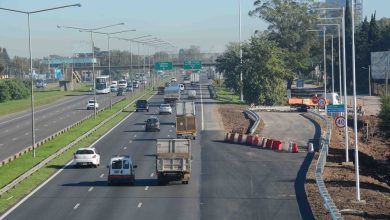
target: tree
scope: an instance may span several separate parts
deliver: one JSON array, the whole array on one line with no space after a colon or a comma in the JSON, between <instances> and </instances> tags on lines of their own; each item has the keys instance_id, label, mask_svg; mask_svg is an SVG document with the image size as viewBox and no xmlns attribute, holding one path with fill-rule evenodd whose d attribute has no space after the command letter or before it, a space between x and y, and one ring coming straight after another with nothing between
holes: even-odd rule
<instances>
[{"instance_id":1,"label":"tree","mask_svg":"<svg viewBox=\"0 0 390 220\"><path fill-rule=\"evenodd\" d=\"M308 35L303 33L312 26L312 21L316 20L314 12L308 11L308 3L301 3L291 0L256 0L254 3L255 9L249 12L249 16L257 16L269 23L268 29L269 39L277 42L277 46L286 49L287 56L286 59L292 71L297 74L300 72L305 71L310 67L309 51L314 39ZM289 79L290 85L292 80L293 74ZM313 2L309 0L308 2Z\"/></svg>"},{"instance_id":2,"label":"tree","mask_svg":"<svg viewBox=\"0 0 390 220\"><path fill-rule=\"evenodd\" d=\"M380 102L381 100L381 109L378 116L380 120L379 122L380 128L381 131L388 136L390 135L390 95L386 95L382 97L381 96Z\"/></svg>"},{"instance_id":3,"label":"tree","mask_svg":"<svg viewBox=\"0 0 390 220\"><path fill-rule=\"evenodd\" d=\"M216 68L217 72L220 72L224 74L224 82L225 86L229 88L234 90L237 94L240 90L240 84L239 86L240 78L240 73L238 68L240 64L239 49L239 44L234 43L230 43L224 53L216 59Z\"/></svg>"},{"instance_id":4,"label":"tree","mask_svg":"<svg viewBox=\"0 0 390 220\"><path fill-rule=\"evenodd\" d=\"M242 66L244 75L243 90L245 99L247 103L254 103L262 105L272 105L285 103L285 97L286 91L285 84L285 80L291 77L293 73L288 67L288 62L286 62L287 53L287 49L280 48L277 46L277 42L268 38L267 34L263 34L259 36L251 38L250 42L244 45L243 56L243 66Z\"/></svg>"}]
</instances>

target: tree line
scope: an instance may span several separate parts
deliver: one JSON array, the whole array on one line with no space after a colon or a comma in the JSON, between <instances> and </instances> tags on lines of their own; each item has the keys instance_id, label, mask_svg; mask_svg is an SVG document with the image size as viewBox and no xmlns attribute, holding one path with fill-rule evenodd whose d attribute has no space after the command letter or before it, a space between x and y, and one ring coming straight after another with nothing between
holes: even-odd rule
<instances>
[{"instance_id":1,"label":"tree line","mask_svg":"<svg viewBox=\"0 0 390 220\"><path fill-rule=\"evenodd\" d=\"M238 95L243 87L244 98L246 103L255 103L261 105L269 105L284 104L286 100L286 90L290 88L293 78L312 78L312 71L319 65L323 70L323 54L322 33L315 33L306 31L312 29L319 29L319 12L315 10L309 10L313 5L313 1L300 2L289 0L255 0L254 9L249 12L250 16L258 17L268 23L268 29L262 32L258 31L248 40L242 43L243 61L241 65L239 54L239 43L230 43L223 54L217 58L217 70L224 73L225 80L224 84ZM377 21L374 13L369 20L365 18L363 22L357 24L355 32L356 66L357 92L368 94L369 82L367 66L370 65L370 52L390 50L390 19L386 18ZM346 32L347 88L350 95L352 91L352 28L351 11L349 7L350 1L347 0L345 18ZM327 91L331 88L330 72L331 68L331 40L328 36L326 41L327 61ZM335 86L339 83L338 71L339 66L337 48L334 49ZM338 42L337 29L333 29L333 33L335 46ZM243 82L240 84L240 71L243 75Z\"/></svg>"}]
</instances>

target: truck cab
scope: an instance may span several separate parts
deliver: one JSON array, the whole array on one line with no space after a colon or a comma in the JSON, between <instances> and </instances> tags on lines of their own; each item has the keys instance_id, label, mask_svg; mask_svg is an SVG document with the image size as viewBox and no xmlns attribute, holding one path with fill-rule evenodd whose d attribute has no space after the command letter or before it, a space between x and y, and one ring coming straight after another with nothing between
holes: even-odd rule
<instances>
[{"instance_id":1,"label":"truck cab","mask_svg":"<svg viewBox=\"0 0 390 220\"><path fill-rule=\"evenodd\" d=\"M135 182L135 174L134 169L137 168L137 165L134 165L132 159L128 156L116 156L110 159L110 164L106 167L109 169L108 178L108 185L110 185L114 183L125 183L133 185Z\"/></svg>"}]
</instances>

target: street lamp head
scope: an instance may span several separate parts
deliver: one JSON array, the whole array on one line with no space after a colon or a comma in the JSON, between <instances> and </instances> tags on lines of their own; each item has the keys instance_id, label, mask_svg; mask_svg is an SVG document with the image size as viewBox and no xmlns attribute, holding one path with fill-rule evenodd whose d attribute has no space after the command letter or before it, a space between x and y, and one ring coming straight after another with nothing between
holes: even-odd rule
<instances>
[{"instance_id":1,"label":"street lamp head","mask_svg":"<svg viewBox=\"0 0 390 220\"><path fill-rule=\"evenodd\" d=\"M57 24L57 28L62 28L62 26L58 25Z\"/></svg>"},{"instance_id":2,"label":"street lamp head","mask_svg":"<svg viewBox=\"0 0 390 220\"><path fill-rule=\"evenodd\" d=\"M83 6L79 3L74 6L80 7Z\"/></svg>"}]
</instances>

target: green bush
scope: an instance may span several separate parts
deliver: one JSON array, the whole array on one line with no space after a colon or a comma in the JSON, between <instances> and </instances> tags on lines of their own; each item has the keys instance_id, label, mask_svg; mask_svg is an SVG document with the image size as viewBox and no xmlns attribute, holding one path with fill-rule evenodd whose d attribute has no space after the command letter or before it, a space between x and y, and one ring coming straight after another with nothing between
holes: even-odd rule
<instances>
[{"instance_id":1,"label":"green bush","mask_svg":"<svg viewBox=\"0 0 390 220\"><path fill-rule=\"evenodd\" d=\"M0 102L4 102L7 101L11 99L11 96L9 92L9 88L6 82L4 81L0 81Z\"/></svg>"},{"instance_id":2,"label":"green bush","mask_svg":"<svg viewBox=\"0 0 390 220\"><path fill-rule=\"evenodd\" d=\"M29 85L28 82L18 79L12 79L3 81L5 83L6 87L3 87L3 89L7 89L10 96L9 100L17 100L26 98L29 96L30 92L28 85ZM4 90L5 95L3 96L7 98L6 93L8 92Z\"/></svg>"},{"instance_id":3,"label":"green bush","mask_svg":"<svg viewBox=\"0 0 390 220\"><path fill-rule=\"evenodd\" d=\"M382 96L380 102L381 100L381 107L378 117L379 115L380 122L379 120L380 129L386 136L390 136L390 95L384 95L386 96Z\"/></svg>"}]
</instances>

